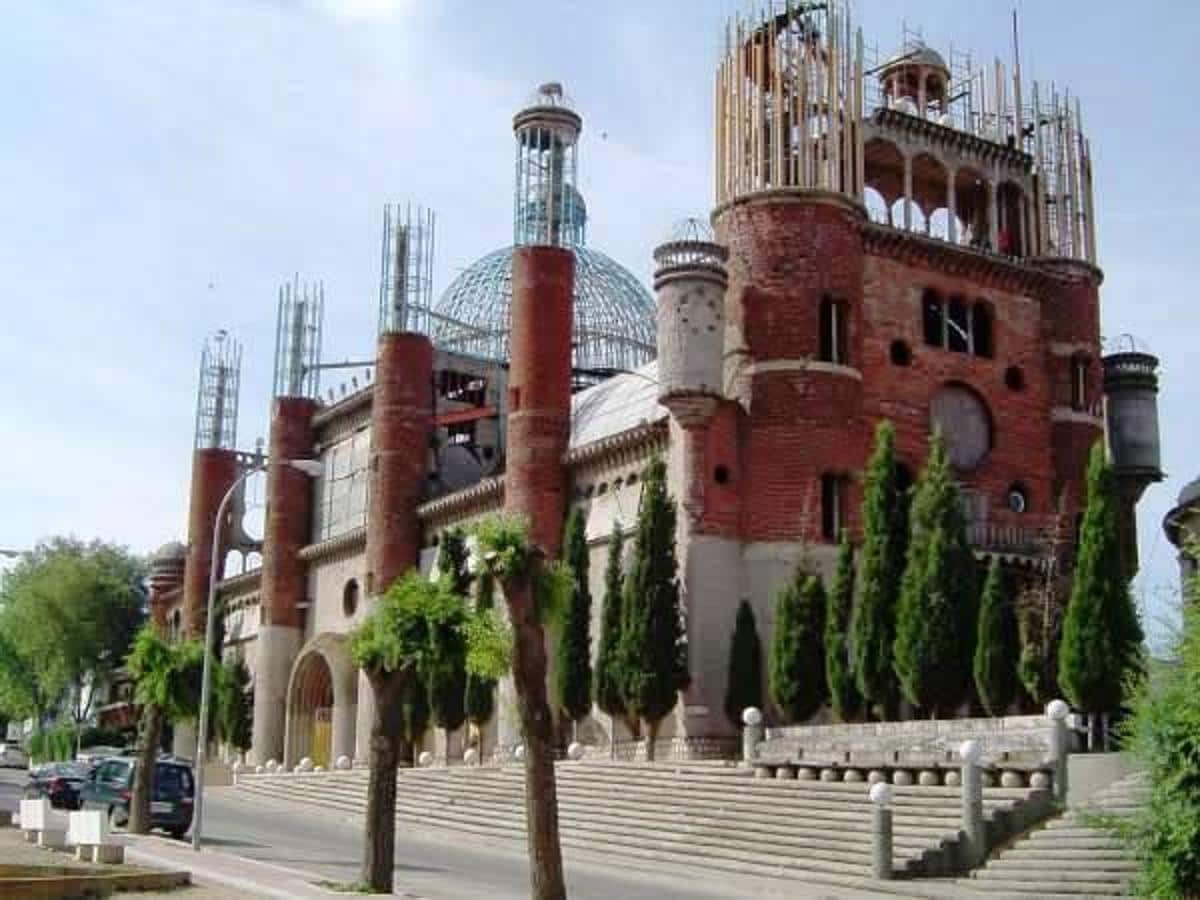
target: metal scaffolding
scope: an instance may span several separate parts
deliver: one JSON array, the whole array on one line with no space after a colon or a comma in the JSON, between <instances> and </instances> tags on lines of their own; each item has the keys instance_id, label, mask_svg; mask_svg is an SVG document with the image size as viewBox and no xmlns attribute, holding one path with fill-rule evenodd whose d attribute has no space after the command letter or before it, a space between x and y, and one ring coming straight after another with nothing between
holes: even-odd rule
<instances>
[{"instance_id":1,"label":"metal scaffolding","mask_svg":"<svg viewBox=\"0 0 1200 900\"><path fill-rule=\"evenodd\" d=\"M584 243L583 225L586 217L577 187L577 144L583 120L572 108L559 83L548 83L541 86L531 105L516 114L513 125L516 142L516 159L514 205L514 244L521 245L575 246Z\"/></svg>"},{"instance_id":2,"label":"metal scaffolding","mask_svg":"<svg viewBox=\"0 0 1200 900\"><path fill-rule=\"evenodd\" d=\"M430 333L429 314L432 302L433 265L435 242L435 212L421 206L389 204L384 207L379 308L379 333L412 331Z\"/></svg>"},{"instance_id":3,"label":"metal scaffolding","mask_svg":"<svg viewBox=\"0 0 1200 900\"><path fill-rule=\"evenodd\" d=\"M323 282L301 282L297 274L292 282L283 284L279 290L274 375L274 396L279 397L303 397L316 398L319 393L320 356L323 320L324 292Z\"/></svg>"},{"instance_id":4,"label":"metal scaffolding","mask_svg":"<svg viewBox=\"0 0 1200 900\"><path fill-rule=\"evenodd\" d=\"M240 344L221 329L205 341L202 352L197 400L195 443L196 449L235 449L242 349Z\"/></svg>"}]
</instances>

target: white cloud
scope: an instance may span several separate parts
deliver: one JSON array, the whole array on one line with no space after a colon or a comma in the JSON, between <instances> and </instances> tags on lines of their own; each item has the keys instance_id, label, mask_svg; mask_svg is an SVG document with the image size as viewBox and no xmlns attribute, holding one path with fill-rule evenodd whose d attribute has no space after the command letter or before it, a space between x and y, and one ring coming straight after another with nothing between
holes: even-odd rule
<instances>
[{"instance_id":1,"label":"white cloud","mask_svg":"<svg viewBox=\"0 0 1200 900\"><path fill-rule=\"evenodd\" d=\"M339 18L358 21L372 21L393 19L410 10L411 6L410 0L312 0L314 6L321 11Z\"/></svg>"}]
</instances>

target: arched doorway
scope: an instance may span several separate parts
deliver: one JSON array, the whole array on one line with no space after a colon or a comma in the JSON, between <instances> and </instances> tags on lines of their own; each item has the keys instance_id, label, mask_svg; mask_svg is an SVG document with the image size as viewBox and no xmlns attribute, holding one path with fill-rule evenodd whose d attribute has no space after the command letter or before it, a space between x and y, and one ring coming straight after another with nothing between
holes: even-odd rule
<instances>
[{"instance_id":1,"label":"arched doorway","mask_svg":"<svg viewBox=\"0 0 1200 900\"><path fill-rule=\"evenodd\" d=\"M333 678L328 664L321 652L308 652L300 661L294 674L289 695L287 760L295 762L307 757L311 758L314 764L329 768L332 754L332 726L334 699Z\"/></svg>"}]
</instances>

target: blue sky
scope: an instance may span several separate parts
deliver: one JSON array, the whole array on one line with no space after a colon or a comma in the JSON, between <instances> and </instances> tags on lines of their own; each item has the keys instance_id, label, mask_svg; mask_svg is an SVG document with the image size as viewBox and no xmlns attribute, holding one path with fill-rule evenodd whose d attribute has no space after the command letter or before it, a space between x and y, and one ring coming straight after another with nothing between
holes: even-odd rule
<instances>
[{"instance_id":1,"label":"blue sky","mask_svg":"<svg viewBox=\"0 0 1200 900\"><path fill-rule=\"evenodd\" d=\"M684 215L705 215L711 203L711 80L722 22L737 0L466 2L455 0L286 0L29 3L0 1L0 82L7 87L0 141L0 353L4 386L0 396L0 547L24 548L52 533L104 536L143 552L184 533L198 353L205 334L226 327L246 345L239 436L245 447L266 432L276 287L293 272L326 281L326 357L362 357L370 352L375 321L380 207L388 199L418 199L439 211L436 291L473 259L508 242L511 230L511 115L541 80L563 80L585 118L581 183L590 211L589 239L648 281L652 246ZM1200 27L1200 5L1181 3L1024 2L1019 3L1026 76L1068 85L1081 96L1095 159L1105 334L1132 333L1163 358L1162 429L1167 483L1151 488L1141 508L1142 588L1158 618L1176 581L1175 560L1158 524L1184 482L1200 473L1200 382L1187 371L1200 339L1194 287L1199 281L1200 182L1190 178L1198 135L1191 64ZM901 20L923 27L928 43L1008 57L1010 3L988 0L858 0L858 19L885 52L900 41Z\"/></svg>"}]
</instances>

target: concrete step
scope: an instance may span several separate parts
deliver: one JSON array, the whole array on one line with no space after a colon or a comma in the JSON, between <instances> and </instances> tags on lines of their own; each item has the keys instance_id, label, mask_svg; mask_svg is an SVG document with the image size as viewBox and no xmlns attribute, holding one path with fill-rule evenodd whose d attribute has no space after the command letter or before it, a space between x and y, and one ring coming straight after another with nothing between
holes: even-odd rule
<instances>
[{"instance_id":1,"label":"concrete step","mask_svg":"<svg viewBox=\"0 0 1200 900\"><path fill-rule=\"evenodd\" d=\"M985 871L997 873L1015 872L1022 873L1031 868L1040 868L1051 867L1059 871L1102 872L1135 872L1138 867L1136 862L1132 857L1115 854L1107 856L1099 856L1094 853L1065 858L1061 853L1031 859L1027 852L1008 856L1002 855L988 862L986 869L978 870L979 874Z\"/></svg>"},{"instance_id":2,"label":"concrete step","mask_svg":"<svg viewBox=\"0 0 1200 900\"><path fill-rule=\"evenodd\" d=\"M991 895L996 894L1006 897L1024 897L1041 899L1050 896L1069 897L1073 899L1102 896L1126 896L1128 891L1127 886L1123 884L1084 884L1055 877L1051 871L1043 877L1040 873L1031 872L1025 880L999 881L989 881L971 880L971 890Z\"/></svg>"}]
</instances>

